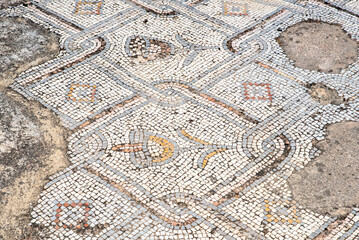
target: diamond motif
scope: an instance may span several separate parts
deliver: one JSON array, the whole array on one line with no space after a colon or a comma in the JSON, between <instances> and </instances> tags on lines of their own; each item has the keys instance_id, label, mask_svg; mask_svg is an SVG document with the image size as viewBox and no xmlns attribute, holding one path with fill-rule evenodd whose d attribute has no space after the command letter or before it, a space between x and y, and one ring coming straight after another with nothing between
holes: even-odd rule
<instances>
[{"instance_id":1,"label":"diamond motif","mask_svg":"<svg viewBox=\"0 0 359 240\"><path fill-rule=\"evenodd\" d=\"M75 14L94 14L99 15L101 12L101 7L103 3L102 1L83 1L81 0L77 2L75 10Z\"/></svg>"},{"instance_id":2,"label":"diamond motif","mask_svg":"<svg viewBox=\"0 0 359 240\"><path fill-rule=\"evenodd\" d=\"M96 98L96 94L97 90L96 91L97 86L95 85L83 84L79 84L71 83L69 87L69 90L67 94L67 99L68 101L79 102L95 102Z\"/></svg>"},{"instance_id":3,"label":"diamond motif","mask_svg":"<svg viewBox=\"0 0 359 240\"><path fill-rule=\"evenodd\" d=\"M243 83L245 100L246 99L249 100L267 100L271 101L272 99L272 95L271 91L270 84L266 83L259 83L261 84L255 83Z\"/></svg>"},{"instance_id":4,"label":"diamond motif","mask_svg":"<svg viewBox=\"0 0 359 240\"><path fill-rule=\"evenodd\" d=\"M68 202L60 203L56 204L56 208L54 213L55 217L54 221L57 229L62 228L75 229L79 229L86 228L89 226L88 222L88 218L90 215L91 207L89 202L79 201L70 201Z\"/></svg>"},{"instance_id":5,"label":"diamond motif","mask_svg":"<svg viewBox=\"0 0 359 240\"><path fill-rule=\"evenodd\" d=\"M244 16L248 15L248 8L247 4L240 3L234 2L223 2L223 9L224 15L235 16Z\"/></svg>"},{"instance_id":6,"label":"diamond motif","mask_svg":"<svg viewBox=\"0 0 359 240\"><path fill-rule=\"evenodd\" d=\"M297 224L301 223L301 219L299 215L298 214L297 205L295 201L294 200L276 201L272 199L266 199L262 204L262 208L264 209L265 213L265 220L269 223L282 223Z\"/></svg>"}]
</instances>

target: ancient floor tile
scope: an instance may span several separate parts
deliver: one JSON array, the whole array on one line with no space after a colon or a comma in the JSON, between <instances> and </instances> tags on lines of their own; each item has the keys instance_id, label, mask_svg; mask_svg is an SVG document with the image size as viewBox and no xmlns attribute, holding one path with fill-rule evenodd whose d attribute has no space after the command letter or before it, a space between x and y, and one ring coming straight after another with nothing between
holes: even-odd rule
<instances>
[{"instance_id":1,"label":"ancient floor tile","mask_svg":"<svg viewBox=\"0 0 359 240\"><path fill-rule=\"evenodd\" d=\"M359 39L358 12L356 6L345 0L276 0L272 1L242 0L170 0L101 0L91 1L69 0L33 0L31 5L1 10L0 16L22 16L60 35L60 51L59 55L18 75L11 87L29 99L38 101L58 115L64 127L72 131L68 139L69 167L53 176L44 188L31 212L31 227L37 231L31 237L55 239L270 239L356 239L359 234L359 214L353 200L340 218L333 214L331 205L321 205L327 210L312 208L291 190L288 180L294 174L305 174L305 166L316 162L320 152L315 144L325 139L328 125L344 121L359 122L359 67L357 43ZM315 21L325 30L302 29L314 34L302 48L292 47L311 68L299 66L284 44L291 29ZM319 50L306 61L304 50L316 45ZM327 28L336 30L337 38L326 40ZM351 193L355 182L349 179L344 188ZM344 48L346 56L344 62L340 61ZM317 178L314 173L308 180Z\"/></svg>"}]
</instances>

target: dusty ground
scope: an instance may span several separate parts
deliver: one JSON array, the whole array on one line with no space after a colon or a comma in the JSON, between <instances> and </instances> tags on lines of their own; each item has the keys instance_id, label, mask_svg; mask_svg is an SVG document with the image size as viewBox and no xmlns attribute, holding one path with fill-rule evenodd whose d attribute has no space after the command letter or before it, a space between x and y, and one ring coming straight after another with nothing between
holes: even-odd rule
<instances>
[{"instance_id":1,"label":"dusty ground","mask_svg":"<svg viewBox=\"0 0 359 240\"><path fill-rule=\"evenodd\" d=\"M302 170L297 172L288 180L293 193L293 198L305 207L319 213L335 216L343 216L350 212L351 208L359 206L359 177L356 175L359 170L359 150L357 147L359 143L359 123L350 122L346 123L335 124L328 127L329 133L325 141L318 143L318 147L322 150L322 154ZM278 40L290 59L294 60L296 66L301 68L329 73L338 73L353 63L358 60L358 43L352 39L339 25L332 25L327 23L311 22L302 22L287 29ZM308 85L308 93L311 94L312 98L324 105L329 104L339 105L347 101L342 97L333 89L329 88L322 83Z\"/></svg>"},{"instance_id":2,"label":"dusty ground","mask_svg":"<svg viewBox=\"0 0 359 240\"><path fill-rule=\"evenodd\" d=\"M330 73L340 73L342 69L346 68L351 64L357 61L358 57L358 42L354 40L342 29L340 25L336 25L320 22L302 22L287 29L278 39L279 42L290 59L294 60L296 66L305 69Z\"/></svg>"},{"instance_id":3,"label":"dusty ground","mask_svg":"<svg viewBox=\"0 0 359 240\"><path fill-rule=\"evenodd\" d=\"M61 125L59 121L52 112L35 101L26 100L19 94L7 87L18 73L52 58L58 53L58 39L56 35L45 30L30 21L19 18L0 18L0 124L0 239L24 239L34 230L29 228L31 207L35 204L44 185L48 181L48 177L63 169L68 165L66 153L67 144L65 139L68 134Z\"/></svg>"},{"instance_id":4,"label":"dusty ground","mask_svg":"<svg viewBox=\"0 0 359 240\"><path fill-rule=\"evenodd\" d=\"M295 173L289 180L290 185L293 193L293 196L301 205L318 213L327 214L334 216L343 216L349 213L353 207L359 207L359 157L359 123L353 122L333 124L327 128L329 132L326 140L322 141L317 144L318 148L322 151L321 155L303 169Z\"/></svg>"},{"instance_id":5,"label":"dusty ground","mask_svg":"<svg viewBox=\"0 0 359 240\"><path fill-rule=\"evenodd\" d=\"M346 100L343 97L339 96L338 92L334 89L332 89L326 86L322 83L317 83L319 84L312 84L308 87L308 91L312 98L317 101L324 105L328 104L339 105L345 103Z\"/></svg>"}]
</instances>

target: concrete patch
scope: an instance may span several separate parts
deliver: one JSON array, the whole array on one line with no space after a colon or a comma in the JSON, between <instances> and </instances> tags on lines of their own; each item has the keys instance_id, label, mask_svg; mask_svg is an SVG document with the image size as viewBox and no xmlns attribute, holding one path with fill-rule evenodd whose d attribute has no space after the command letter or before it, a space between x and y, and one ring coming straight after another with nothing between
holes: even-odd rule
<instances>
[{"instance_id":1,"label":"concrete patch","mask_svg":"<svg viewBox=\"0 0 359 240\"><path fill-rule=\"evenodd\" d=\"M277 40L283 48L285 52L291 60L294 60L296 66L300 68L328 73L339 73L350 65L358 60L358 42L354 40L342 29L340 25L330 24L322 22L302 22L288 28Z\"/></svg>"},{"instance_id":2,"label":"concrete patch","mask_svg":"<svg viewBox=\"0 0 359 240\"><path fill-rule=\"evenodd\" d=\"M333 216L344 216L350 212L353 207L359 207L359 178L358 174L359 168L359 151L358 147L359 141L359 123L353 122L346 122L331 125L327 128L329 132L326 140L319 142L316 146L323 151L321 155L303 169L295 173L290 177L289 182L294 199L305 207L312 210L317 213L326 214Z\"/></svg>"}]
</instances>

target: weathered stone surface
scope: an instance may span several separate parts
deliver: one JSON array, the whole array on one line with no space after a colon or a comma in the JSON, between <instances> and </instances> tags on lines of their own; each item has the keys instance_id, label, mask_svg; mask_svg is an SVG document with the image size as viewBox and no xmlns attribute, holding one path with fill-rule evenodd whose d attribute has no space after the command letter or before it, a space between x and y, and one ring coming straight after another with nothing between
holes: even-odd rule
<instances>
[{"instance_id":1,"label":"weathered stone surface","mask_svg":"<svg viewBox=\"0 0 359 240\"><path fill-rule=\"evenodd\" d=\"M14 6L28 2L27 0L0 0L0 9L6 8L10 6Z\"/></svg>"},{"instance_id":2,"label":"weathered stone surface","mask_svg":"<svg viewBox=\"0 0 359 240\"><path fill-rule=\"evenodd\" d=\"M33 66L40 64L53 58L57 55L59 50L58 37L57 35L41 27L29 20L17 17L11 17L7 18L0 18L0 77L2 84L8 84L21 72Z\"/></svg>"},{"instance_id":3,"label":"weathered stone surface","mask_svg":"<svg viewBox=\"0 0 359 240\"><path fill-rule=\"evenodd\" d=\"M329 132L326 140L322 141L317 144L318 148L322 151L321 155L303 169L292 175L289 180L294 199L307 208L322 214L329 214L333 216L343 216L350 212L351 208L359 206L359 178L358 174L359 170L359 150L358 146L359 142L359 123L353 122L345 122L332 125L327 128Z\"/></svg>"},{"instance_id":4,"label":"weathered stone surface","mask_svg":"<svg viewBox=\"0 0 359 240\"><path fill-rule=\"evenodd\" d=\"M36 102L31 102L21 97L17 93L0 91L0 213L0 239L24 239L24 237L30 230L28 224L30 220L29 214L31 207L36 201L48 177L62 169L68 165L66 153L66 143L65 138L67 134L53 113Z\"/></svg>"},{"instance_id":5,"label":"weathered stone surface","mask_svg":"<svg viewBox=\"0 0 359 240\"><path fill-rule=\"evenodd\" d=\"M41 191L49 176L56 173L68 165L66 151L67 151L66 132L55 114L37 102L29 101L7 87L19 72L53 58L58 53L58 39L56 35L36 25L28 20L17 18L0 18L0 127L0 239L27 239L27 235L33 235L28 239L36 239L42 236L40 232L33 234L34 229L29 227L31 208L38 198Z\"/></svg>"},{"instance_id":6,"label":"weathered stone surface","mask_svg":"<svg viewBox=\"0 0 359 240\"><path fill-rule=\"evenodd\" d=\"M39 123L35 121L36 119L33 113L24 108L20 102L11 101L4 92L0 92L0 165L2 169L0 177L0 199L1 201L6 193L1 190L8 186L18 177L24 172L41 167L41 155L47 155L47 150L43 141L43 137L40 131Z\"/></svg>"},{"instance_id":7,"label":"weathered stone surface","mask_svg":"<svg viewBox=\"0 0 359 240\"><path fill-rule=\"evenodd\" d=\"M358 57L358 42L354 40L342 29L340 25L330 24L322 22L302 22L290 27L277 39L290 59L294 60L296 66L305 69L330 73L340 73L342 69L346 68L351 64L357 61Z\"/></svg>"}]
</instances>

